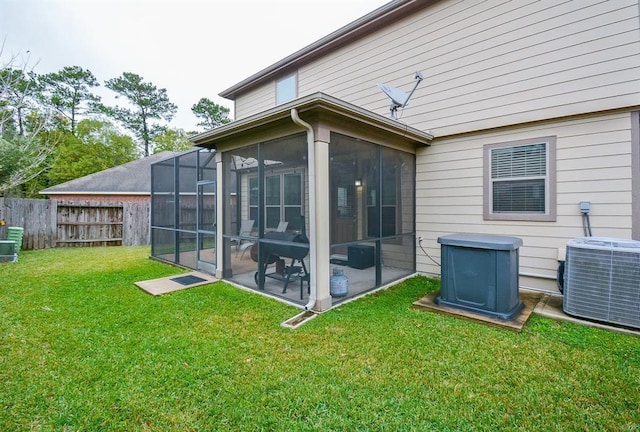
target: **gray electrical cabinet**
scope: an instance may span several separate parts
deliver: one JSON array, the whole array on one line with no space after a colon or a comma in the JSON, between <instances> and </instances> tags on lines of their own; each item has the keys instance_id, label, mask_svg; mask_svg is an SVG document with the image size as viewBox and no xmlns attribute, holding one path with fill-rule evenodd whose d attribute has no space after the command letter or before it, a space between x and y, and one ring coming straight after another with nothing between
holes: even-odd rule
<instances>
[{"instance_id":1,"label":"gray electrical cabinet","mask_svg":"<svg viewBox=\"0 0 640 432\"><path fill-rule=\"evenodd\" d=\"M436 300L438 304L458 308L504 320L513 319L524 306L519 297L519 248L522 244L522 240L516 237L476 234L450 234L438 238L441 248L441 292Z\"/></svg>"}]
</instances>

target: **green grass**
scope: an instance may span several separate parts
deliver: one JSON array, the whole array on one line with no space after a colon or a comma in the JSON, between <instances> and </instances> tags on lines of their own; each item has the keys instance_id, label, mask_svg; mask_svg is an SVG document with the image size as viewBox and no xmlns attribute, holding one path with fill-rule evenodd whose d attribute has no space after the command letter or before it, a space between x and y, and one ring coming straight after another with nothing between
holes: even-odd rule
<instances>
[{"instance_id":1,"label":"green grass","mask_svg":"<svg viewBox=\"0 0 640 432\"><path fill-rule=\"evenodd\" d=\"M437 282L420 276L326 313L293 330L279 325L300 311L287 305L219 283L152 298L134 286L134 282L180 273L180 269L149 260L147 248L81 248L21 252L19 262L0 265L0 431L17 431L479 431L514 430L533 431L640 431L640 338L619 333L533 316L519 333L412 308L412 302L438 287Z\"/></svg>"}]
</instances>

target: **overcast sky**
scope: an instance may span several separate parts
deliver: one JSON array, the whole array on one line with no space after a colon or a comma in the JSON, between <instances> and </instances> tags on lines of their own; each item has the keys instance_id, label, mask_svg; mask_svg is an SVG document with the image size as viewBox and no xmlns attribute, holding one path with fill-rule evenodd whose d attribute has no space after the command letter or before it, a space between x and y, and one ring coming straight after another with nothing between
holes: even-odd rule
<instances>
[{"instance_id":1,"label":"overcast sky","mask_svg":"<svg viewBox=\"0 0 640 432\"><path fill-rule=\"evenodd\" d=\"M92 72L101 83L101 88L95 91L109 102L113 94L103 86L105 80L119 76L124 72L133 72L160 88L166 88L171 101L178 106L178 112L169 126L188 130L196 130L197 119L189 108L204 96L232 110L232 102L219 97L218 93L313 42L385 4L390 0L0 0L0 43L5 42L0 66L6 63L10 55L18 55L40 74L58 71L66 66L79 66Z\"/></svg>"}]
</instances>

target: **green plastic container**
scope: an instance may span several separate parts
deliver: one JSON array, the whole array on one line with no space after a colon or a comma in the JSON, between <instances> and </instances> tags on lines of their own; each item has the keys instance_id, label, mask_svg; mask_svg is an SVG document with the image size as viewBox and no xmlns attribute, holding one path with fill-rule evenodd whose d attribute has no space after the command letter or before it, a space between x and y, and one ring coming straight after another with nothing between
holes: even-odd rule
<instances>
[{"instance_id":1,"label":"green plastic container","mask_svg":"<svg viewBox=\"0 0 640 432\"><path fill-rule=\"evenodd\" d=\"M13 262L17 261L17 257L16 246L15 241L11 240L0 240L0 263L5 262Z\"/></svg>"},{"instance_id":2,"label":"green plastic container","mask_svg":"<svg viewBox=\"0 0 640 432\"><path fill-rule=\"evenodd\" d=\"M24 233L24 228L20 227L7 227L7 239L15 242L16 253L20 251L22 245Z\"/></svg>"}]
</instances>

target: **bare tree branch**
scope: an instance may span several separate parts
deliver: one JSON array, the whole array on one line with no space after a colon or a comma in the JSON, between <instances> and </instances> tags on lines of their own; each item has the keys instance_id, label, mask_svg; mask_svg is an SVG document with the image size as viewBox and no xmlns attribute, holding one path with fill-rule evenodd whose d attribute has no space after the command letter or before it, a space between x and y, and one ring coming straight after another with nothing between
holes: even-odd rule
<instances>
[{"instance_id":1,"label":"bare tree branch","mask_svg":"<svg viewBox=\"0 0 640 432\"><path fill-rule=\"evenodd\" d=\"M22 59L17 55L12 55L0 64L0 194L4 195L9 191L36 177L47 168L48 157L54 150L58 134L54 132L45 133L44 129L51 114L37 109L37 105L31 104L30 98L36 81L33 67L29 66L28 59ZM5 43L4 39L0 48L0 59L3 58ZM17 131L14 124L17 120L18 126Z\"/></svg>"}]
</instances>

